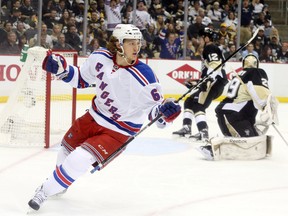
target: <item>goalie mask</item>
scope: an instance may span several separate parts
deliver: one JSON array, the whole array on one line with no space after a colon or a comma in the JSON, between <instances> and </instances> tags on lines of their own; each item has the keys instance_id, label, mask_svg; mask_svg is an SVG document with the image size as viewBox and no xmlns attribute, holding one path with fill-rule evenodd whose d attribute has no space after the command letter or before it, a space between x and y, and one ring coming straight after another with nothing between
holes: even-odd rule
<instances>
[{"instance_id":1,"label":"goalie mask","mask_svg":"<svg viewBox=\"0 0 288 216\"><path fill-rule=\"evenodd\" d=\"M135 26L131 24L118 24L113 31L113 33L112 35L118 39L121 46L123 45L124 38L125 39L137 39L141 41L142 37L142 34L140 30Z\"/></svg>"},{"instance_id":2,"label":"goalie mask","mask_svg":"<svg viewBox=\"0 0 288 216\"><path fill-rule=\"evenodd\" d=\"M259 61L257 57L253 54L248 54L248 55L244 57L242 61L242 65L243 69L248 68L258 68L259 66Z\"/></svg>"}]
</instances>

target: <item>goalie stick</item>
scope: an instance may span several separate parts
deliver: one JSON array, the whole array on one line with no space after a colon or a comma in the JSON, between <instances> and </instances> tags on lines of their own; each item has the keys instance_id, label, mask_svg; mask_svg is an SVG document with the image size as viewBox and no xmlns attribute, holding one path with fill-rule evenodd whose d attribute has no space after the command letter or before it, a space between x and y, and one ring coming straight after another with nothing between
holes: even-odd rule
<instances>
[{"instance_id":1,"label":"goalie stick","mask_svg":"<svg viewBox=\"0 0 288 216\"><path fill-rule=\"evenodd\" d=\"M137 133L133 136L132 136L119 148L112 154L107 158L100 164L97 162L91 165L94 167L90 172L92 174L97 171L104 167L109 163L123 151L124 151L127 146L131 142L139 135L162 117L162 114L159 113L156 117L145 126ZM235 55L253 41L254 39L257 35L259 31L259 29L257 29L252 36L246 43L241 46L223 61L222 64L218 65L210 74L211 74L216 71L220 68L224 66L226 62L227 62ZM201 80L200 80L196 86L194 86L176 100L175 103L177 103L183 99L186 95L190 94L192 95L197 93L200 89L203 83L207 82L210 78L210 76L208 75Z\"/></svg>"}]
</instances>

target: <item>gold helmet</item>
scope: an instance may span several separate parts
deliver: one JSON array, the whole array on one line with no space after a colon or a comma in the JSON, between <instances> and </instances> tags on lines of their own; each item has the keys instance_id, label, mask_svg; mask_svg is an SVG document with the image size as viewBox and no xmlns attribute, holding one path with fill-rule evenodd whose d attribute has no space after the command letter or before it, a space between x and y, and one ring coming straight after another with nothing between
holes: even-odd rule
<instances>
[{"instance_id":1,"label":"gold helmet","mask_svg":"<svg viewBox=\"0 0 288 216\"><path fill-rule=\"evenodd\" d=\"M242 67L245 68L258 68L259 66L259 61L257 57L253 54L249 54L245 56L242 61Z\"/></svg>"}]
</instances>

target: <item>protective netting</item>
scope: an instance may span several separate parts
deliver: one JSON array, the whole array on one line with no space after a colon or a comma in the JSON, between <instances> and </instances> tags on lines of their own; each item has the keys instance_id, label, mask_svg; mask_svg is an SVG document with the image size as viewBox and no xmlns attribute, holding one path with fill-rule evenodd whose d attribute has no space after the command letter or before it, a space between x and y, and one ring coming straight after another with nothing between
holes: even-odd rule
<instances>
[{"instance_id":1,"label":"protective netting","mask_svg":"<svg viewBox=\"0 0 288 216\"><path fill-rule=\"evenodd\" d=\"M46 72L42 70L42 62L46 55L47 50L41 47L34 47L29 49L27 58L17 79L15 87L9 96L8 100L0 115L0 146L44 146L48 147L49 143L47 143L50 139L52 143L58 141L71 124L72 118L72 88L67 84L60 80L57 80L53 75L51 78L51 82L50 82ZM68 64L73 64L73 61L76 57L74 52L60 52L66 59ZM51 96L48 95L51 89Z\"/></svg>"}]
</instances>

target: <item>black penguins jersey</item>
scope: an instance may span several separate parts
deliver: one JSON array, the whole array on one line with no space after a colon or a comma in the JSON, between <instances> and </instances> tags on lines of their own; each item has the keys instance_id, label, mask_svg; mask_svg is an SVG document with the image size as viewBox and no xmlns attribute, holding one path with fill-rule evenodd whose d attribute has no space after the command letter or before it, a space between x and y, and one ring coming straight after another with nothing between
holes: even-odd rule
<instances>
[{"instance_id":1,"label":"black penguins jersey","mask_svg":"<svg viewBox=\"0 0 288 216\"><path fill-rule=\"evenodd\" d=\"M204 63L203 67L202 68L202 74L201 76L202 78L206 76L207 75L207 71L210 63L213 62L217 62L221 65L224 60L224 58L222 53L218 46L217 46L212 43L205 46L203 51L202 56Z\"/></svg>"},{"instance_id":2,"label":"black penguins jersey","mask_svg":"<svg viewBox=\"0 0 288 216\"><path fill-rule=\"evenodd\" d=\"M252 92L248 89L253 85L254 91L260 99L264 99L265 100L268 96L269 92L270 93L268 85L268 77L266 73L263 69L257 68L246 68L238 74L241 79L240 81L240 79L236 76L232 79L229 85L227 93L227 98L222 102L231 103L240 103L246 101L252 100L251 93ZM242 79L243 83L246 85L244 86L241 82ZM247 84L250 83L250 85Z\"/></svg>"}]
</instances>

